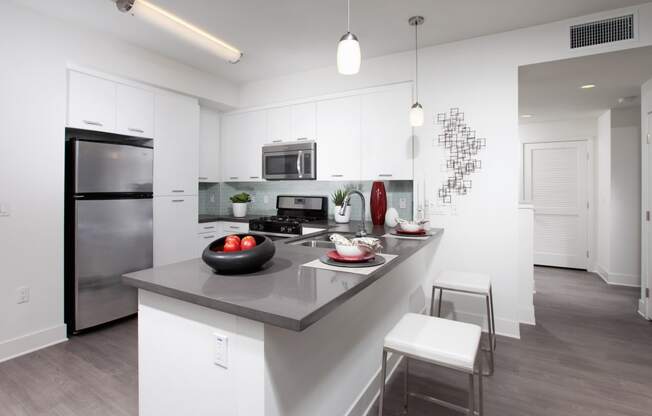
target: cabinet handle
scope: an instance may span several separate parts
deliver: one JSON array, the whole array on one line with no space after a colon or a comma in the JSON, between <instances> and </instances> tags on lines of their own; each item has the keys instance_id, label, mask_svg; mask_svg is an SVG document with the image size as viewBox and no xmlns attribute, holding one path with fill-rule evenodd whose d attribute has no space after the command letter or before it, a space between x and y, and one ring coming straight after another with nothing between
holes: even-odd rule
<instances>
[{"instance_id":1,"label":"cabinet handle","mask_svg":"<svg viewBox=\"0 0 652 416\"><path fill-rule=\"evenodd\" d=\"M236 180L240 177L231 177L228 179L235 180Z\"/></svg>"},{"instance_id":2,"label":"cabinet handle","mask_svg":"<svg viewBox=\"0 0 652 416\"><path fill-rule=\"evenodd\" d=\"M343 177L343 175L341 174L335 174L331 175L331 177L340 178L338 177Z\"/></svg>"},{"instance_id":3,"label":"cabinet handle","mask_svg":"<svg viewBox=\"0 0 652 416\"><path fill-rule=\"evenodd\" d=\"M90 125L99 126L103 126L103 124L101 122L88 120L83 120L84 123Z\"/></svg>"},{"instance_id":4,"label":"cabinet handle","mask_svg":"<svg viewBox=\"0 0 652 416\"><path fill-rule=\"evenodd\" d=\"M272 143L278 143L282 142L282 140L273 140Z\"/></svg>"},{"instance_id":5,"label":"cabinet handle","mask_svg":"<svg viewBox=\"0 0 652 416\"><path fill-rule=\"evenodd\" d=\"M209 178L207 177L201 177L200 175L199 180L206 180Z\"/></svg>"},{"instance_id":6,"label":"cabinet handle","mask_svg":"<svg viewBox=\"0 0 652 416\"><path fill-rule=\"evenodd\" d=\"M215 237L211 235L212 236L205 236L204 239L212 239Z\"/></svg>"},{"instance_id":7,"label":"cabinet handle","mask_svg":"<svg viewBox=\"0 0 652 416\"><path fill-rule=\"evenodd\" d=\"M216 227L212 226L206 226L202 227L204 230L214 229Z\"/></svg>"},{"instance_id":8,"label":"cabinet handle","mask_svg":"<svg viewBox=\"0 0 652 416\"><path fill-rule=\"evenodd\" d=\"M391 177L394 175L392 174L380 174L377 176L382 177Z\"/></svg>"},{"instance_id":9,"label":"cabinet handle","mask_svg":"<svg viewBox=\"0 0 652 416\"><path fill-rule=\"evenodd\" d=\"M236 226L229 226L230 229L240 230L240 227Z\"/></svg>"},{"instance_id":10,"label":"cabinet handle","mask_svg":"<svg viewBox=\"0 0 652 416\"><path fill-rule=\"evenodd\" d=\"M178 199L176 200L172 200L173 203L177 203L184 202L184 200L182 199Z\"/></svg>"},{"instance_id":11,"label":"cabinet handle","mask_svg":"<svg viewBox=\"0 0 652 416\"><path fill-rule=\"evenodd\" d=\"M304 141L309 139L306 137L301 137L296 139L299 141Z\"/></svg>"},{"instance_id":12,"label":"cabinet handle","mask_svg":"<svg viewBox=\"0 0 652 416\"><path fill-rule=\"evenodd\" d=\"M257 176L251 176L248 178L253 179L259 179L259 177Z\"/></svg>"},{"instance_id":13,"label":"cabinet handle","mask_svg":"<svg viewBox=\"0 0 652 416\"><path fill-rule=\"evenodd\" d=\"M184 190L172 190L173 193L184 193Z\"/></svg>"},{"instance_id":14,"label":"cabinet handle","mask_svg":"<svg viewBox=\"0 0 652 416\"><path fill-rule=\"evenodd\" d=\"M144 133L144 130L136 128L133 128L129 127L128 130L132 132L141 133L141 134Z\"/></svg>"}]
</instances>

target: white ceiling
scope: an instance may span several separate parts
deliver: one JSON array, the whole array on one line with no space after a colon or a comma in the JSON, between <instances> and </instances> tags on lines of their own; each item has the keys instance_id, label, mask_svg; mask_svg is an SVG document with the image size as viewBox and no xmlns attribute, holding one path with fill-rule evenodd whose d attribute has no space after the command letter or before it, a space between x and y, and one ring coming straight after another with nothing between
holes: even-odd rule
<instances>
[{"instance_id":1,"label":"white ceiling","mask_svg":"<svg viewBox=\"0 0 652 416\"><path fill-rule=\"evenodd\" d=\"M273 77L334 64L336 44L346 28L346 0L149 0L236 46L246 54L238 65L231 65L217 58L135 18L118 12L111 0L14 0L44 13L109 33L193 66L237 82L243 82ZM420 14L427 18L421 34L424 45L431 45L480 36L648 2L650 0L351 0L351 29L360 39L364 58L413 49L413 32L406 22L411 15Z\"/></svg>"},{"instance_id":2,"label":"white ceiling","mask_svg":"<svg viewBox=\"0 0 652 416\"><path fill-rule=\"evenodd\" d=\"M519 111L521 115L529 114L534 117L526 119L521 118L521 122L525 124L535 122L595 117L611 108L621 108L640 104L640 87L646 81L652 78L652 46L623 51L526 66L519 69ZM637 97L634 102L620 104L618 100L623 97ZM597 88L581 90L580 86L594 83Z\"/></svg>"}]
</instances>

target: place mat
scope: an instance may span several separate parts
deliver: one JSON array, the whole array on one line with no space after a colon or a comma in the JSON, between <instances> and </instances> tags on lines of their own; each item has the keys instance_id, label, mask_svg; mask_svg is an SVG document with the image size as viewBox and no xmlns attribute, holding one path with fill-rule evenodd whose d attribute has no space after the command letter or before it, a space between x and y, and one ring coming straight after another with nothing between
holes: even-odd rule
<instances>
[{"instance_id":1,"label":"place mat","mask_svg":"<svg viewBox=\"0 0 652 416\"><path fill-rule=\"evenodd\" d=\"M392 260L397 257L397 255L387 254L379 254L375 254L384 258L385 259L385 263L377 266L367 267L352 268L328 265L323 263L318 259L309 262L302 265L302 267L308 267L328 270L335 271L352 273L364 275L368 275L372 273L383 266L388 263Z\"/></svg>"},{"instance_id":2,"label":"place mat","mask_svg":"<svg viewBox=\"0 0 652 416\"><path fill-rule=\"evenodd\" d=\"M382 236L384 238L411 239L414 240L423 240L427 239L433 235L428 233L424 235L415 235L411 236L407 235L399 235L388 233L387 233Z\"/></svg>"}]
</instances>

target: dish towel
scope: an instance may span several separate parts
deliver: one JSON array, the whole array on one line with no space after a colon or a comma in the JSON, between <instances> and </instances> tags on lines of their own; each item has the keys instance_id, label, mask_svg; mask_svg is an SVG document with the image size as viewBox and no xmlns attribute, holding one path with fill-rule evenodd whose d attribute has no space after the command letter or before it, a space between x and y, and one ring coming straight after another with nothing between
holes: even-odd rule
<instances>
[{"instance_id":1,"label":"dish towel","mask_svg":"<svg viewBox=\"0 0 652 416\"><path fill-rule=\"evenodd\" d=\"M392 260L397 257L397 255L387 254L375 254L385 258L385 263L381 265L369 267L352 268L346 267L340 267L328 265L323 263L318 259L309 262L302 265L301 267L308 267L329 270L341 272L351 273L363 275L368 275L387 264Z\"/></svg>"}]
</instances>

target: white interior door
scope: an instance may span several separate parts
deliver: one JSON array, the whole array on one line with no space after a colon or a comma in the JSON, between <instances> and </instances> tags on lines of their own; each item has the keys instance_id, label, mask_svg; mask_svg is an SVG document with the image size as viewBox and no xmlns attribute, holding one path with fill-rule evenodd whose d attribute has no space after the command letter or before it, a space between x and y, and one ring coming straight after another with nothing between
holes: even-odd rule
<instances>
[{"instance_id":1,"label":"white interior door","mask_svg":"<svg viewBox=\"0 0 652 416\"><path fill-rule=\"evenodd\" d=\"M647 178L643 178L643 183L647 185L647 209L649 212L652 205L652 121L652 113L648 113L647 118L646 132L647 138ZM647 266L645 269L647 272L647 283L646 288L652 293L652 228L650 221L643 221L642 223L644 228L642 231L642 235L647 237L647 254L646 258L647 262ZM646 303L646 318L652 320L652 299L644 294L641 294Z\"/></svg>"},{"instance_id":2,"label":"white interior door","mask_svg":"<svg viewBox=\"0 0 652 416\"><path fill-rule=\"evenodd\" d=\"M524 145L524 174L525 196L534 206L534 263L538 265L586 269L588 265L588 202L587 147L586 142L570 142L533 143Z\"/></svg>"}]
</instances>

